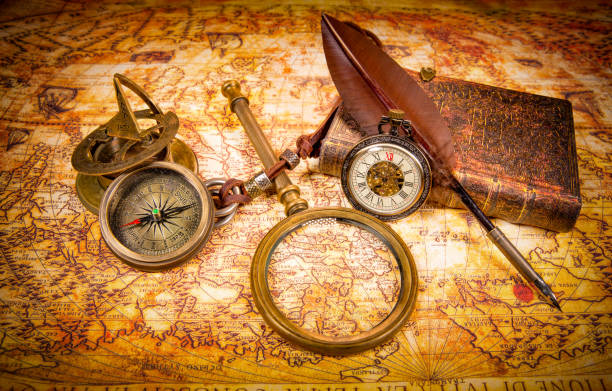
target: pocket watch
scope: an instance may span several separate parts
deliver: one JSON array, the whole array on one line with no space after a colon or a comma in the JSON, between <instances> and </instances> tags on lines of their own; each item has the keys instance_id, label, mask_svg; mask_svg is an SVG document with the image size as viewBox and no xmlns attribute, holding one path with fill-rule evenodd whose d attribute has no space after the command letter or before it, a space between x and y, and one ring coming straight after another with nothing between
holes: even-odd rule
<instances>
[{"instance_id":1,"label":"pocket watch","mask_svg":"<svg viewBox=\"0 0 612 391\"><path fill-rule=\"evenodd\" d=\"M365 138L353 147L344 160L341 173L341 179L343 190L351 204L358 210L371 214L384 221L400 219L416 211L426 200L431 188L431 169L425 152L410 138L411 132L410 122L402 119L404 113L399 110L391 110L388 116L383 116L378 126L380 134ZM382 126L389 123L391 127L389 134L383 134ZM400 137L397 132L400 127L405 131L407 137Z\"/></svg>"}]
</instances>

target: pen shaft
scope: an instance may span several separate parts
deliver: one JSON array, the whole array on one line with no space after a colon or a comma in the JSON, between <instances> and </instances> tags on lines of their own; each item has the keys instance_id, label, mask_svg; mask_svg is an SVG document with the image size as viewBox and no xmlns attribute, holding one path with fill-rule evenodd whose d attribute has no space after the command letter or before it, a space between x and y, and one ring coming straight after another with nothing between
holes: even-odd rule
<instances>
[{"instance_id":1,"label":"pen shaft","mask_svg":"<svg viewBox=\"0 0 612 391\"><path fill-rule=\"evenodd\" d=\"M541 276L535 271L514 245L509 240L498 227L496 227L487 233L487 237L491 240L510 262L529 283L535 283L536 281L543 280Z\"/></svg>"},{"instance_id":2,"label":"pen shaft","mask_svg":"<svg viewBox=\"0 0 612 391\"><path fill-rule=\"evenodd\" d=\"M554 294L551 289L537 272L532 267L513 244L507 238L500 229L493 224L469 195L463 186L452 176L451 187L460 197L464 205L472 212L479 222L487 230L487 236L510 262L526 281L537 290L544 299L550 304L560 310L560 307Z\"/></svg>"}]
</instances>

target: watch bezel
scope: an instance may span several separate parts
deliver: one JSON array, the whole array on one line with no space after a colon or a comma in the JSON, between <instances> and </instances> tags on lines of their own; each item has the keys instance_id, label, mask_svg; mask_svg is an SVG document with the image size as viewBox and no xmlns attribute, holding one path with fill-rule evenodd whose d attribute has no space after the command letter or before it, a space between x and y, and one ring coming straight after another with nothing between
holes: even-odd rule
<instances>
[{"instance_id":1,"label":"watch bezel","mask_svg":"<svg viewBox=\"0 0 612 391\"><path fill-rule=\"evenodd\" d=\"M426 200L430 192L432 184L431 171L430 165L424 151L415 143L409 139L387 134L381 134L368 137L362 140L352 148L345 158L342 166L341 177L342 188L347 198L353 207L358 210L372 215L384 221L394 221L405 217L415 212ZM387 214L382 214L375 211L364 205L355 197L349 184L349 172L354 162L362 151L378 144L392 144L403 149L415 158L420 165L423 176L423 185L420 196L411 204L397 213Z\"/></svg>"}]
</instances>

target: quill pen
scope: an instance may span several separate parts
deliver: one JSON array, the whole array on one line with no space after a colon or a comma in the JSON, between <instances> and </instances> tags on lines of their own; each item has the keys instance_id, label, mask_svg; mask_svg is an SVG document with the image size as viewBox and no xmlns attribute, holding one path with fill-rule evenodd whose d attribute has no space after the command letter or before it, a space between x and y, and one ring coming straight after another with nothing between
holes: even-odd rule
<instances>
[{"instance_id":1,"label":"quill pen","mask_svg":"<svg viewBox=\"0 0 612 391\"><path fill-rule=\"evenodd\" d=\"M377 128L382 115L393 109L401 109L411 122L415 131L415 140L429 153L435 179L441 184L449 187L458 194L463 203L474 215L487 232L487 237L494 242L499 249L527 281L535 287L547 302L560 310L559 304L552 290L499 229L490 221L455 177L453 171L455 156L450 130L433 102L411 77L389 56L369 38L356 28L323 13L321 27L325 56L330 73L347 109L366 134L378 134Z\"/></svg>"}]
</instances>

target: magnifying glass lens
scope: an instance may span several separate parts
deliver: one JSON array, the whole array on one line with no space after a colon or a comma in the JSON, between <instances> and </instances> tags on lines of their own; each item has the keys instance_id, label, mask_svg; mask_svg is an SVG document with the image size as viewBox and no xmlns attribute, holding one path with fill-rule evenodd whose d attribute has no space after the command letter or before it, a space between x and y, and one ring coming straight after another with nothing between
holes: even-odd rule
<instances>
[{"instance_id":1,"label":"magnifying glass lens","mask_svg":"<svg viewBox=\"0 0 612 391\"><path fill-rule=\"evenodd\" d=\"M270 294L274 303L283 315L295 325L324 339L329 339L358 336L369 331L386 319L396 306L403 286L399 261L390 244L373 228L353 220L337 218L319 218L306 221L279 237L268 258L266 276Z\"/></svg>"}]
</instances>

